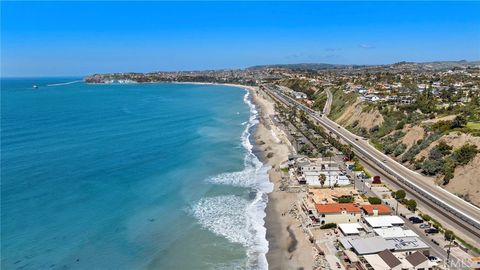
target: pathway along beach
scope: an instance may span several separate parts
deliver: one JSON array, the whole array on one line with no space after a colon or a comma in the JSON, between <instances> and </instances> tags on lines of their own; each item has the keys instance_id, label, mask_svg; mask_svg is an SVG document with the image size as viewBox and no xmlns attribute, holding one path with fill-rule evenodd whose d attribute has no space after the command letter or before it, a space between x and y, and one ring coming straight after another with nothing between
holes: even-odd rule
<instances>
[{"instance_id":1,"label":"pathway along beach","mask_svg":"<svg viewBox=\"0 0 480 270\"><path fill-rule=\"evenodd\" d=\"M287 159L288 155L292 153L292 147L282 130L275 126L270 117L275 114L274 104L270 97L256 87L248 87L252 93L254 103L258 106L260 113L260 122L258 125L255 136L256 142L263 155L263 161L272 168L269 172L270 181L274 184L274 190L268 196L265 224L267 231L267 239L269 243L269 250L267 254L267 260L269 265L269 269L312 269L314 260L313 248L306 235L302 230L300 221L288 213L299 198L299 193L291 193L279 190L281 179L281 172L278 166Z\"/></svg>"}]
</instances>

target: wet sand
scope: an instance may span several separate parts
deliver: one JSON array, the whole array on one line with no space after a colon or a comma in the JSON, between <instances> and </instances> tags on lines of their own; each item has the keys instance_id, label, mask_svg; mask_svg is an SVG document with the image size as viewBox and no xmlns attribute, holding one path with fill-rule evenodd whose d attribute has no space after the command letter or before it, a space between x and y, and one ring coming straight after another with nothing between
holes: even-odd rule
<instances>
[{"instance_id":1,"label":"wet sand","mask_svg":"<svg viewBox=\"0 0 480 270\"><path fill-rule=\"evenodd\" d=\"M266 237L269 242L269 250L267 254L267 258L269 265L269 269L312 269L314 259L312 245L303 231L300 226L300 221L295 218L295 214L291 212L301 195L300 193L290 193L279 189L281 181L282 173L279 168L280 164L287 160L289 154L291 154L293 149L282 131L274 125L270 117L275 113L273 104L268 96L261 92L256 88L250 88L254 102L257 106L260 112L260 123L257 128L255 136L258 148L263 152L263 160L272 168L269 172L270 180L274 185L274 191L269 194L269 199L266 211L265 225L267 229L267 233Z\"/></svg>"}]
</instances>

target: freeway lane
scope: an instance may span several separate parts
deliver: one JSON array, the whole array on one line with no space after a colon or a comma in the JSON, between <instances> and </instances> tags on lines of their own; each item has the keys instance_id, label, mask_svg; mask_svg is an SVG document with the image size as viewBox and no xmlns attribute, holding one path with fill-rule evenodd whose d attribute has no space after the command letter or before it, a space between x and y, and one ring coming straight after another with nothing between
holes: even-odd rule
<instances>
[{"instance_id":1,"label":"freeway lane","mask_svg":"<svg viewBox=\"0 0 480 270\"><path fill-rule=\"evenodd\" d=\"M480 239L480 209L437 186L429 184L425 181L425 177L412 171L380 152L361 138L351 133L331 120L324 116L322 117L307 107L293 99L278 92L270 90L269 92L273 94L276 98L287 105L294 106L305 111L322 126L329 130L370 160L377 166L394 176L400 182L411 187L422 196L432 201L434 205L439 205L444 209L465 221L461 224L464 228L469 230L471 234L475 236L477 240ZM451 215L445 215L451 218Z\"/></svg>"}]
</instances>

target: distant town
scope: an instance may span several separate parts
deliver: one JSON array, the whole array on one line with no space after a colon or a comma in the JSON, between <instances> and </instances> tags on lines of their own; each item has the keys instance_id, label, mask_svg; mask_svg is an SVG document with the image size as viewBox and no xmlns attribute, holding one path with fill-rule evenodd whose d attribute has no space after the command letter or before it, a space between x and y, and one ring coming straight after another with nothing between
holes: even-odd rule
<instances>
[{"instance_id":1,"label":"distant town","mask_svg":"<svg viewBox=\"0 0 480 270\"><path fill-rule=\"evenodd\" d=\"M305 64L256 66L244 69L177 72L95 74L84 78L87 83L116 83L191 82L246 85L253 87L256 96L274 104L275 113L262 116L263 124L275 126L282 135L281 143L292 147L289 157L274 167L279 176L278 191L289 195L293 202L283 214L296 221L314 251L313 269L468 269L480 267L480 228L478 208L480 204L480 148L480 62L455 61L448 62L414 63L404 62L388 65L351 65ZM262 140L256 140L267 160L275 155Z\"/></svg>"}]
</instances>

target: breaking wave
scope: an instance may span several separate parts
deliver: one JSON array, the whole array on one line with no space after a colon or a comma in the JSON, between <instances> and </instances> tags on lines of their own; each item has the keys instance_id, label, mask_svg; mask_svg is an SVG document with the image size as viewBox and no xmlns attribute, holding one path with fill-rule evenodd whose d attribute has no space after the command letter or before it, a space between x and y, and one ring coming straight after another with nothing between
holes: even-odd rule
<instances>
[{"instance_id":1,"label":"breaking wave","mask_svg":"<svg viewBox=\"0 0 480 270\"><path fill-rule=\"evenodd\" d=\"M268 200L267 194L273 190L273 184L269 181L268 174L269 167L265 166L253 153L253 146L250 140L252 129L258 122L258 112L255 106L250 99L250 94L248 90L244 97L244 102L250 107L250 117L242 134L241 139L242 145L245 150L244 167L243 171L223 173L207 179L211 183L251 188L255 194L254 198L250 200L237 196L231 195L202 198L193 208L193 213L201 225L216 234L224 237L232 242L242 244L247 250L247 269L268 269L268 264L266 258L266 254L268 251L268 242L266 239L266 229L264 225L264 219L266 215L265 210Z\"/></svg>"}]
</instances>

